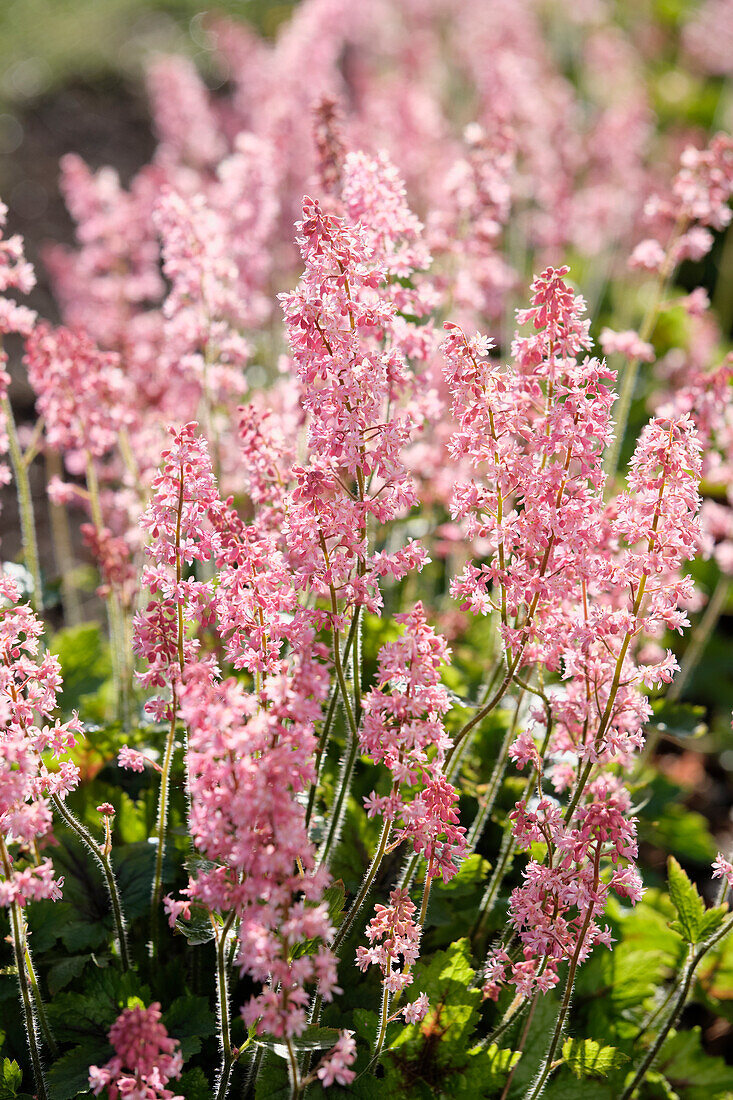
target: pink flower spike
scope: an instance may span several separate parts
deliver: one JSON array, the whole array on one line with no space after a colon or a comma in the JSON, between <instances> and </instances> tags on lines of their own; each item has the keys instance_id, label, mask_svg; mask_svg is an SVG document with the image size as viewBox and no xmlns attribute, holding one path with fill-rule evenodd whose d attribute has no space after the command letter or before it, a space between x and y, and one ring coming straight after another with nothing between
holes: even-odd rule
<instances>
[{"instance_id":1,"label":"pink flower spike","mask_svg":"<svg viewBox=\"0 0 733 1100\"><path fill-rule=\"evenodd\" d=\"M429 1001L426 993L422 993L416 1000L404 1006L402 1013L407 1024L412 1024L419 1023L425 1016L429 1008Z\"/></svg>"},{"instance_id":2,"label":"pink flower spike","mask_svg":"<svg viewBox=\"0 0 733 1100\"><path fill-rule=\"evenodd\" d=\"M720 851L712 865L713 869L713 878L724 878L727 883L729 889L733 890L733 864L724 858Z\"/></svg>"}]
</instances>

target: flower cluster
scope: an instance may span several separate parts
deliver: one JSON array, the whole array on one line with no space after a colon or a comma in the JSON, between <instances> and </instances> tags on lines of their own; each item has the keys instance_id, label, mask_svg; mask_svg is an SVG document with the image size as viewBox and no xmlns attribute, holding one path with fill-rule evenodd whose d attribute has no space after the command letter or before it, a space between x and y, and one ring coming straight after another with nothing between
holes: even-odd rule
<instances>
[{"instance_id":1,"label":"flower cluster","mask_svg":"<svg viewBox=\"0 0 733 1100\"><path fill-rule=\"evenodd\" d=\"M165 1026L161 1021L161 1005L156 1001L148 1007L125 1008L109 1030L109 1041L116 1053L103 1067L91 1066L89 1072L89 1086L96 1097L106 1088L110 1100L120 1097L132 1100L184 1100L166 1087L170 1080L180 1077L183 1061L179 1042L170 1037Z\"/></svg>"},{"instance_id":2,"label":"flower cluster","mask_svg":"<svg viewBox=\"0 0 733 1100\"><path fill-rule=\"evenodd\" d=\"M27 604L20 604L17 585L4 573L0 578L0 713L3 717L0 738L0 905L7 906L16 901L22 906L32 900L60 898L63 880L56 877L51 859L41 859L39 851L50 835L52 824L51 796L65 797L79 782L79 769L68 757L82 731L77 717L62 723L55 716L62 680L59 660L55 655L39 651L43 625Z\"/></svg>"},{"instance_id":3,"label":"flower cluster","mask_svg":"<svg viewBox=\"0 0 733 1100\"><path fill-rule=\"evenodd\" d=\"M398 641L385 644L379 652L377 684L363 699L364 721L359 733L360 748L376 763L384 763L392 775L392 791L385 796L373 792L364 800L370 818L378 814L395 825L397 834L394 843L409 840L414 850L428 859L428 876L440 876L447 881L455 874L465 847L463 828L457 825L457 793L444 774L445 754L451 743L441 720L451 708L450 698L440 679L440 670L449 655L443 639L428 625L422 603L410 612L396 615L395 619L405 630Z\"/></svg>"},{"instance_id":4,"label":"flower cluster","mask_svg":"<svg viewBox=\"0 0 733 1100\"><path fill-rule=\"evenodd\" d=\"M422 930L420 925L415 923L414 916L416 908L405 889L395 889L390 894L389 905L376 904L375 913L367 928L368 948L361 946L357 949L357 964L362 971L371 965L377 965L381 970L384 988L391 994L401 993L414 979L409 969L418 957Z\"/></svg>"}]
</instances>

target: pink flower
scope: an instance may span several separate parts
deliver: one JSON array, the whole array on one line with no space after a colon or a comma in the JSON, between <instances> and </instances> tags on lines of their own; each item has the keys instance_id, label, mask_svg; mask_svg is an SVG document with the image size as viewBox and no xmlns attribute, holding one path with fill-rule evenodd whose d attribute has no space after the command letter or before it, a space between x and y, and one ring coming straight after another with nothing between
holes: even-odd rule
<instances>
[{"instance_id":1,"label":"pink flower","mask_svg":"<svg viewBox=\"0 0 733 1100\"><path fill-rule=\"evenodd\" d=\"M110 1029L109 1040L115 1051L114 1057L102 1067L91 1066L89 1070L89 1083L94 1094L99 1095L106 1087L110 1100L134 1096L150 1100L184 1100L165 1087L170 1080L180 1077L183 1061L178 1041L171 1038L161 1020L161 1005L155 1001L147 1008L136 1007L124 1009Z\"/></svg>"},{"instance_id":2,"label":"pink flower","mask_svg":"<svg viewBox=\"0 0 733 1100\"><path fill-rule=\"evenodd\" d=\"M712 865L714 878L723 878L727 883L729 889L733 890L733 864L724 858L720 851Z\"/></svg>"},{"instance_id":3,"label":"pink flower","mask_svg":"<svg viewBox=\"0 0 733 1100\"><path fill-rule=\"evenodd\" d=\"M119 750L118 757L118 763L119 767L137 772L143 772L147 763L149 763L148 758L142 753L125 745Z\"/></svg>"},{"instance_id":4,"label":"pink flower","mask_svg":"<svg viewBox=\"0 0 733 1100\"><path fill-rule=\"evenodd\" d=\"M402 1013L406 1023L411 1024L419 1023L425 1016L429 1008L429 1001L426 993L422 993L416 1000L404 1006Z\"/></svg>"},{"instance_id":5,"label":"pink flower","mask_svg":"<svg viewBox=\"0 0 733 1100\"><path fill-rule=\"evenodd\" d=\"M336 1045L321 1062L317 1072L317 1076L325 1088L335 1083L343 1086L347 1086L352 1083L356 1076L355 1072L349 1068L354 1062L356 1058L356 1044L351 1031L343 1031Z\"/></svg>"},{"instance_id":6,"label":"pink flower","mask_svg":"<svg viewBox=\"0 0 733 1100\"><path fill-rule=\"evenodd\" d=\"M60 897L63 879L56 880L52 862L47 858L38 865L24 866L26 854L51 834L52 823L50 794L63 798L79 783L79 768L67 758L83 731L77 717L63 723L55 716L62 683L59 659L51 653L38 654L44 627L28 605L19 604L17 586L6 574L0 574L0 719L0 833L10 853L11 869L0 877L0 904L7 905L45 898L55 900Z\"/></svg>"},{"instance_id":7,"label":"pink flower","mask_svg":"<svg viewBox=\"0 0 733 1100\"><path fill-rule=\"evenodd\" d=\"M640 268L650 271L660 271L665 259L665 253L660 243L656 239L648 238L636 245L629 260L629 267L634 268Z\"/></svg>"},{"instance_id":8,"label":"pink flower","mask_svg":"<svg viewBox=\"0 0 733 1100\"><path fill-rule=\"evenodd\" d=\"M46 324L39 324L28 339L25 358L29 379L37 395L38 410L46 419L46 434L50 445L61 451L79 451L97 457L104 455L116 445L120 431L133 423L133 391L121 369L119 355L100 351L83 332L62 328L54 330Z\"/></svg>"},{"instance_id":9,"label":"pink flower","mask_svg":"<svg viewBox=\"0 0 733 1100\"><path fill-rule=\"evenodd\" d=\"M606 327L600 332L600 342L605 355L620 354L629 359L637 359L643 362L653 362L655 357L654 347L647 342L641 340L637 333L632 330L618 332Z\"/></svg>"}]
</instances>

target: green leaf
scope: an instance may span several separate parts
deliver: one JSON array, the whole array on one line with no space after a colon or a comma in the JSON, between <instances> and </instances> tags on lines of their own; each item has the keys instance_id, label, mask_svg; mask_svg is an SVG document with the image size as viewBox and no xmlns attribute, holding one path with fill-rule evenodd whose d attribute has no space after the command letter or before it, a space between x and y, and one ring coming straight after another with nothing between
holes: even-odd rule
<instances>
[{"instance_id":1,"label":"green leaf","mask_svg":"<svg viewBox=\"0 0 733 1100\"><path fill-rule=\"evenodd\" d=\"M520 1053L491 1044L485 1049L478 1047L470 1051L466 1066L451 1077L451 1095L464 1100L472 1100L480 1096L488 1096L496 1091L505 1083L510 1071L520 1058Z\"/></svg>"},{"instance_id":2,"label":"green leaf","mask_svg":"<svg viewBox=\"0 0 733 1100\"><path fill-rule=\"evenodd\" d=\"M82 992L64 992L56 995L46 1008L51 1025L59 1041L84 1042L105 1040L109 1028L124 1007L128 1006L132 998L139 998L144 1004L149 1004L151 999L149 987L140 984L136 975L130 972L122 973L114 967L91 972Z\"/></svg>"},{"instance_id":3,"label":"green leaf","mask_svg":"<svg viewBox=\"0 0 733 1100\"><path fill-rule=\"evenodd\" d=\"M699 937L700 941L704 941L720 928L728 911L728 906L726 902L722 905L708 909L705 913L699 929Z\"/></svg>"},{"instance_id":4,"label":"green leaf","mask_svg":"<svg viewBox=\"0 0 733 1100\"><path fill-rule=\"evenodd\" d=\"M89 1066L94 1065L103 1065L113 1053L109 1045L102 1042L87 1041L64 1054L54 1062L48 1073L47 1081L50 1100L74 1100L78 1098L91 1096L89 1089Z\"/></svg>"},{"instance_id":5,"label":"green leaf","mask_svg":"<svg viewBox=\"0 0 733 1100\"><path fill-rule=\"evenodd\" d=\"M186 1100L210 1100L213 1091L202 1069L198 1067L182 1074L179 1080L175 1081L172 1086L177 1092L184 1096Z\"/></svg>"},{"instance_id":6,"label":"green leaf","mask_svg":"<svg viewBox=\"0 0 733 1100\"><path fill-rule=\"evenodd\" d=\"M674 856L670 856L668 860L668 885L670 897L678 914L679 920L674 922L671 926L690 943L696 943L699 937L700 929L705 916L705 906L696 888Z\"/></svg>"},{"instance_id":7,"label":"green leaf","mask_svg":"<svg viewBox=\"0 0 733 1100\"><path fill-rule=\"evenodd\" d=\"M287 1068L279 1058L272 1058L266 1056L258 1074L255 1091L255 1100L290 1100L292 1090L290 1086Z\"/></svg>"},{"instance_id":8,"label":"green leaf","mask_svg":"<svg viewBox=\"0 0 733 1100\"><path fill-rule=\"evenodd\" d=\"M79 977L87 963L93 960L94 956L90 954L72 955L64 957L53 965L48 972L47 981L49 991L53 997L58 993L74 979Z\"/></svg>"},{"instance_id":9,"label":"green leaf","mask_svg":"<svg viewBox=\"0 0 733 1100\"><path fill-rule=\"evenodd\" d=\"M343 880L339 879L330 884L323 895L323 899L327 902L330 922L336 927L341 923L341 917L345 904L345 886Z\"/></svg>"},{"instance_id":10,"label":"green leaf","mask_svg":"<svg viewBox=\"0 0 733 1100\"><path fill-rule=\"evenodd\" d=\"M618 1100L619 1093L611 1083L585 1078L578 1079L560 1071L550 1083L542 1095L542 1100Z\"/></svg>"},{"instance_id":11,"label":"green leaf","mask_svg":"<svg viewBox=\"0 0 733 1100\"><path fill-rule=\"evenodd\" d=\"M196 996L184 996L176 999L163 1015L163 1021L170 1035L179 1040L184 1061L200 1051L202 1039L214 1034L217 1025L207 998Z\"/></svg>"},{"instance_id":12,"label":"green leaf","mask_svg":"<svg viewBox=\"0 0 733 1100\"><path fill-rule=\"evenodd\" d=\"M599 1043L591 1039L568 1039L563 1044L562 1055L565 1062L576 1077L605 1077L613 1070L619 1068L628 1060L627 1056L612 1046L603 1046Z\"/></svg>"},{"instance_id":13,"label":"green leaf","mask_svg":"<svg viewBox=\"0 0 733 1100\"><path fill-rule=\"evenodd\" d=\"M195 946L208 942L214 938L216 933L207 909L203 906L191 905L191 916L188 920L180 918L175 921L175 931L184 936L190 945Z\"/></svg>"},{"instance_id":14,"label":"green leaf","mask_svg":"<svg viewBox=\"0 0 733 1100\"><path fill-rule=\"evenodd\" d=\"M545 1058L549 1039L558 1017L559 1007L559 998L551 991L543 996L537 1001L525 1041L522 1055L517 1064L509 1094L510 1100L524 1100ZM508 1044L519 1043L526 1025L527 1019L526 1014L503 1038Z\"/></svg>"},{"instance_id":15,"label":"green leaf","mask_svg":"<svg viewBox=\"0 0 733 1100\"><path fill-rule=\"evenodd\" d=\"M438 951L418 972L415 982L410 988L410 999L414 1000L420 993L427 993L430 1006L424 1027L412 1025L402 1028L392 1046L396 1048L408 1043L419 1042L424 1045L425 1027L438 1029L442 1037L436 1045L440 1058L465 1060L469 1037L479 1018L480 991L472 986L475 974L470 964L470 949L468 940L462 938L443 951Z\"/></svg>"},{"instance_id":16,"label":"green leaf","mask_svg":"<svg viewBox=\"0 0 733 1100\"><path fill-rule=\"evenodd\" d=\"M364 1039L371 1044L378 1031L379 1023L379 1018L377 1013L371 1010L363 1009L359 1008L354 1011L353 1015L354 1027L358 1036Z\"/></svg>"},{"instance_id":17,"label":"green leaf","mask_svg":"<svg viewBox=\"0 0 733 1100\"><path fill-rule=\"evenodd\" d=\"M96 693L111 674L111 666L108 648L104 641L100 623L84 623L77 626L60 629L53 637L50 644L51 651L57 655L61 664L64 683L63 701L64 713L77 709L83 714L85 698Z\"/></svg>"},{"instance_id":18,"label":"green leaf","mask_svg":"<svg viewBox=\"0 0 733 1100\"><path fill-rule=\"evenodd\" d=\"M293 1037L290 1041L293 1050L297 1052L304 1052L331 1049L339 1039L340 1032L337 1028L318 1027L320 1028L310 1027L299 1036ZM289 1053L287 1045L279 1038L264 1035L254 1037L254 1043L271 1051L279 1058L288 1059Z\"/></svg>"},{"instance_id":19,"label":"green leaf","mask_svg":"<svg viewBox=\"0 0 733 1100\"><path fill-rule=\"evenodd\" d=\"M13 1061L8 1058L4 1058L0 1070L0 1100L9 1100L17 1096L20 1087L22 1083L22 1072L17 1062Z\"/></svg>"},{"instance_id":20,"label":"green leaf","mask_svg":"<svg viewBox=\"0 0 733 1100\"><path fill-rule=\"evenodd\" d=\"M724 1094L733 1090L733 1068L721 1058L710 1055L701 1045L701 1028L695 1027L688 1031L672 1032L663 1045L656 1067L669 1081L677 1092L687 1100L719 1100Z\"/></svg>"}]
</instances>

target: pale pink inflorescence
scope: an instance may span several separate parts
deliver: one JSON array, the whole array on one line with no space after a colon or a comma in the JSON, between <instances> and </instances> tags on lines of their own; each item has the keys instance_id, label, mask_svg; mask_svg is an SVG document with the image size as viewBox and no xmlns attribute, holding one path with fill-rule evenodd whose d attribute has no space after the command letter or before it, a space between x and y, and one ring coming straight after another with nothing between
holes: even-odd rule
<instances>
[{"instance_id":1,"label":"pale pink inflorescence","mask_svg":"<svg viewBox=\"0 0 733 1100\"><path fill-rule=\"evenodd\" d=\"M183 1061L179 1042L170 1037L161 1019L161 1006L157 1001L146 1007L125 1008L110 1029L109 1040L116 1054L102 1067L91 1066L89 1072L89 1086L96 1097L105 1090L111 1100L184 1100L166 1087L171 1080L180 1077Z\"/></svg>"},{"instance_id":2,"label":"pale pink inflorescence","mask_svg":"<svg viewBox=\"0 0 733 1100\"><path fill-rule=\"evenodd\" d=\"M27 604L20 604L17 585L6 573L0 576L0 835L3 843L3 864L0 868L0 905L7 906L16 901L21 905L45 898L56 900L61 896L62 879L57 878L51 860L37 855L51 835L52 815L50 796L65 797L79 782L79 769L68 757L83 731L77 717L61 723L55 715L62 683L60 664L56 655L42 652L40 642L44 626Z\"/></svg>"},{"instance_id":3,"label":"pale pink inflorescence","mask_svg":"<svg viewBox=\"0 0 733 1100\"><path fill-rule=\"evenodd\" d=\"M633 655L642 635L656 637L664 628L681 629L687 620L679 605L690 598L691 582L678 571L697 552L700 465L699 444L691 418L652 420L642 433L630 466L627 491L606 505L601 458L609 439L613 373L602 362L579 355L590 347L582 302L563 282L564 271L547 271L533 283L533 307L518 314L519 323L532 322L535 333L514 339L514 369L505 370L486 361L489 343L478 336L471 342L451 325L445 347L457 429L450 446L456 457L465 457L480 476L456 487L453 515L467 523L468 534L485 540L491 551L488 564L467 566L453 584L454 594L476 613L497 612L511 671L538 661L562 674L563 687L548 689L546 706L532 708L532 722L509 752L519 767L530 766L541 778L544 771L557 791L577 791L568 813L546 794L533 803L519 802L511 817L515 845L527 849L534 843L547 844L546 860L530 859L522 885L512 892L509 918L523 945L523 959L512 964L502 948L491 953L484 992L493 998L507 979L524 994L556 984L561 959L583 961L596 943L609 943L609 934L600 921L610 889L635 901L642 890L634 865L636 846L630 799L619 780L602 772L610 761L629 761L641 745L650 706L640 687L670 681L677 665L669 651L650 664L637 666ZM609 857L615 869L610 877L600 873Z\"/></svg>"},{"instance_id":4,"label":"pale pink inflorescence","mask_svg":"<svg viewBox=\"0 0 733 1100\"><path fill-rule=\"evenodd\" d=\"M458 793L444 775L445 754L452 743L444 728L442 718L451 708L450 696L440 680L440 669L447 662L448 650L443 639L428 625L423 605L419 604L410 612L396 615L395 619L404 629L399 641L385 644L379 652L377 684L364 698L364 722L359 734L361 750L376 763L383 762L391 773L392 789L388 795L371 794L364 800L368 814L393 823L395 846L405 840L428 861L427 875L450 880L456 872L465 849L464 830L458 823L457 805Z\"/></svg>"}]
</instances>

